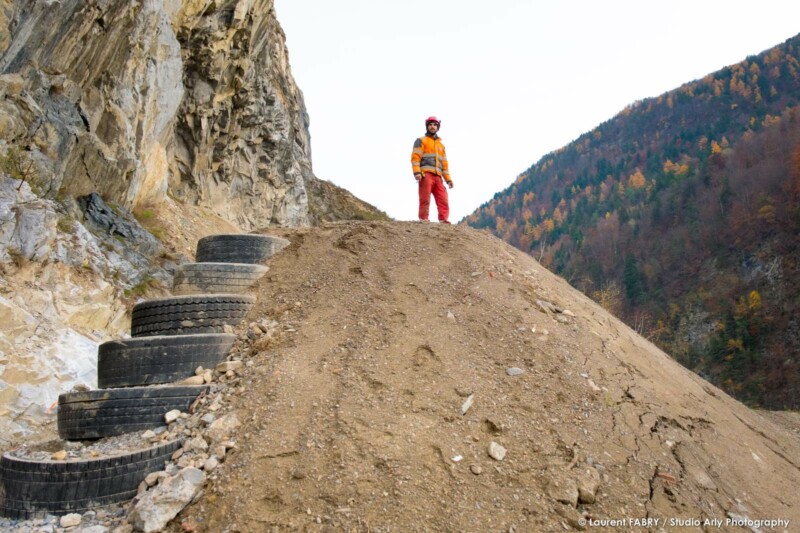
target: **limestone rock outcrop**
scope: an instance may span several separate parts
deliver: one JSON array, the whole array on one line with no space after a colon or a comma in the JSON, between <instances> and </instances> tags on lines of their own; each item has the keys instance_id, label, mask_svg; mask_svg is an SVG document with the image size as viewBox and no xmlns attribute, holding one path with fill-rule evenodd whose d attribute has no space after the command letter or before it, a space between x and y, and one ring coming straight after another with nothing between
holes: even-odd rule
<instances>
[{"instance_id":1,"label":"limestone rock outcrop","mask_svg":"<svg viewBox=\"0 0 800 533\"><path fill-rule=\"evenodd\" d=\"M117 215L118 223L128 229L128 236L112 232L93 221L89 213L67 212L57 202L41 198L32 193L27 183L0 177L0 447L38 435L55 414L52 406L60 394L77 385L96 386L97 345L101 342L127 334L129 325L128 300L136 297L136 287L171 283L170 264L161 265L154 259L162 253L161 245L130 216Z\"/></svg>"},{"instance_id":2,"label":"limestone rock outcrop","mask_svg":"<svg viewBox=\"0 0 800 533\"><path fill-rule=\"evenodd\" d=\"M274 14L273 0L146 0L138 3L119 0L0 1L0 50L0 153L13 146L20 147L35 165L41 191L76 197L94 193L131 210L163 201L169 194L175 201L206 207L246 231L271 225L294 226L310 224L308 184L315 180L312 170L308 120L303 98L292 77L283 33ZM314 212L333 213L328 195L316 195ZM373 211L373 207L358 202L358 210Z\"/></svg>"}]
</instances>

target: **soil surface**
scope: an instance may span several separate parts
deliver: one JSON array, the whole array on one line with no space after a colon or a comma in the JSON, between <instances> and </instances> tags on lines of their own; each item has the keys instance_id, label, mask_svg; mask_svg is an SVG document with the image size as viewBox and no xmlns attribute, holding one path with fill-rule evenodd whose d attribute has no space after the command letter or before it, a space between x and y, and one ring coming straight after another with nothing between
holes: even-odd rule
<instances>
[{"instance_id":1,"label":"soil surface","mask_svg":"<svg viewBox=\"0 0 800 533\"><path fill-rule=\"evenodd\" d=\"M686 369L531 258L486 233L463 227L408 222L348 222L307 229L273 231L293 243L269 261L270 270L257 288L258 301L248 320L278 320L281 334L247 348L252 363L242 376L243 390L231 399L242 424L236 443L200 500L186 509L170 528L218 532L298 531L560 531L585 528L594 531L800 531L800 440L797 434L748 408ZM703 520L720 520L721 526L702 526ZM764 525L763 519L790 522Z\"/></svg>"}]
</instances>

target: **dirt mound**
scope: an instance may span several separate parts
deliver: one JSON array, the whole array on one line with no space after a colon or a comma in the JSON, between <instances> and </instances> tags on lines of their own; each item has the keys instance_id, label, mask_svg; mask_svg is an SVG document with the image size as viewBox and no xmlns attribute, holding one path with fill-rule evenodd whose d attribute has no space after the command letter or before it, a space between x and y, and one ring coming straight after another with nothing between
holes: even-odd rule
<instances>
[{"instance_id":1,"label":"dirt mound","mask_svg":"<svg viewBox=\"0 0 800 533\"><path fill-rule=\"evenodd\" d=\"M249 319L275 318L283 330L277 342L253 345L244 387L230 398L243 424L236 444L202 499L182 513L183 520L206 531L555 531L582 527L586 520L622 520L589 524L591 530L644 530L645 519L660 520L651 530L701 531L702 520L720 520L722 531L791 530L800 526L800 439L754 412L687 370L530 258L486 233L465 228L416 223L333 223L319 228L281 231L293 244L272 259ZM493 442L508 450L501 461L488 455ZM764 525L757 520L790 520L792 525Z\"/></svg>"}]
</instances>

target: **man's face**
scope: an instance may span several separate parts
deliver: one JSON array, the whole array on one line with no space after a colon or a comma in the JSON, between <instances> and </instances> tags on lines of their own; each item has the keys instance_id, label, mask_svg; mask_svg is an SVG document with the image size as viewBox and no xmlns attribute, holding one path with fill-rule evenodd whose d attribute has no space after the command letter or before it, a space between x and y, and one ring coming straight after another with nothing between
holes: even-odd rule
<instances>
[{"instance_id":1,"label":"man's face","mask_svg":"<svg viewBox=\"0 0 800 533\"><path fill-rule=\"evenodd\" d=\"M438 123L433 122L429 122L427 125L427 131L432 134L434 134L438 131L439 127Z\"/></svg>"}]
</instances>

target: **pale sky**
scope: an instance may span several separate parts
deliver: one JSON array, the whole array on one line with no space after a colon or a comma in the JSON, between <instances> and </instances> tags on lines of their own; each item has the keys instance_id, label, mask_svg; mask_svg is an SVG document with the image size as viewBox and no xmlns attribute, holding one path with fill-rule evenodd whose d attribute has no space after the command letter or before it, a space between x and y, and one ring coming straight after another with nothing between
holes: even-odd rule
<instances>
[{"instance_id":1,"label":"pale sky","mask_svg":"<svg viewBox=\"0 0 800 533\"><path fill-rule=\"evenodd\" d=\"M291 68L309 110L313 169L316 176L337 184L401 221L417 219L417 187L411 171L410 156L414 139L424 134L424 118L433 114L443 121L440 135L446 147L455 188L449 191L452 223L460 220L507 186L544 155L563 146L613 116L634 101L658 95L776 45L800 32L800 0L661 0L571 0L567 1L509 0L275 0L276 15L286 34ZM431 220L437 219L432 202Z\"/></svg>"}]
</instances>

